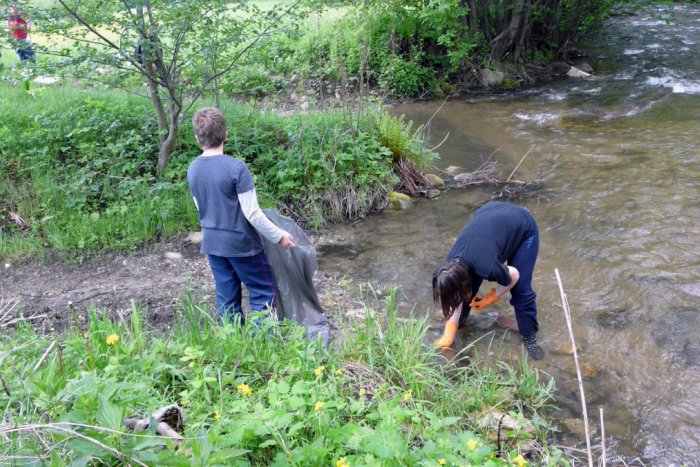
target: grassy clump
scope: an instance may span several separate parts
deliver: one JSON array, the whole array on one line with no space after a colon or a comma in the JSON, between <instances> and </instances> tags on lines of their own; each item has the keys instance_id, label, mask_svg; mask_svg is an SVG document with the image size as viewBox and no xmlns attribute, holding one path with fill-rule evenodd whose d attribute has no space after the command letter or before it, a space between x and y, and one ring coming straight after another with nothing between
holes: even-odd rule
<instances>
[{"instance_id":1,"label":"grassy clump","mask_svg":"<svg viewBox=\"0 0 700 467\"><path fill-rule=\"evenodd\" d=\"M83 91L65 87L25 89L0 85L0 100L14 103L0 110L0 257L9 258L26 254L36 254L47 248L76 259L99 250L125 251L160 237L197 227L196 211L187 190L186 175L187 164L201 151L195 143L189 121L184 123L178 145L167 169L159 175L156 170L158 131L147 100L117 92ZM392 166L392 149L386 146L379 123L394 118L367 112L359 117L340 112L283 117L248 105L225 102L224 108L229 124L229 137L225 150L230 154L245 160L256 177L256 184L263 206L275 205L308 227L319 227L325 223L357 219L378 208L398 181ZM406 131L401 137L411 139L412 135Z\"/></svg>"},{"instance_id":2,"label":"grassy clump","mask_svg":"<svg viewBox=\"0 0 700 467\"><path fill-rule=\"evenodd\" d=\"M305 329L296 324L265 319L243 329L216 325L205 306L184 298L170 332L147 332L138 309L132 309L130 323L109 320L101 311L91 310L86 328L76 325L61 336L40 336L26 326L0 337L0 367L4 387L0 394L5 423L0 424L0 433L7 441L0 452L2 464L44 459L55 465L78 463L185 465L437 465L443 458L445 465L508 465L523 459L519 446L533 435L504 430L500 447L488 439L488 430L479 424L479 410L490 407L510 412L510 416L535 419L551 397L552 386L540 384L537 373L524 366L518 372L505 366L495 369L480 365L435 364L436 353L423 344L427 327L425 320L398 320L390 298L384 311L368 310L367 318L326 351L318 343L305 340ZM183 442L179 447L152 432L127 433L122 425L124 415L146 416L162 406L178 403L186 414ZM511 388L510 397L503 397L505 388Z\"/></svg>"}]
</instances>

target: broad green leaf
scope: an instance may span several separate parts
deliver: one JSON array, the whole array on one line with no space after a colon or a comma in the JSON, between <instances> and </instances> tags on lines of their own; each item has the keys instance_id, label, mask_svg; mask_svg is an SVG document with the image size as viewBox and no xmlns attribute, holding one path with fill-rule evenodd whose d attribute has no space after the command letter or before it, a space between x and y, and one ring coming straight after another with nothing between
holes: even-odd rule
<instances>
[{"instance_id":1,"label":"broad green leaf","mask_svg":"<svg viewBox=\"0 0 700 467\"><path fill-rule=\"evenodd\" d=\"M117 405L111 402L108 398L101 394L100 393L97 417L97 422L100 426L111 429L117 430L122 428L123 409Z\"/></svg>"}]
</instances>

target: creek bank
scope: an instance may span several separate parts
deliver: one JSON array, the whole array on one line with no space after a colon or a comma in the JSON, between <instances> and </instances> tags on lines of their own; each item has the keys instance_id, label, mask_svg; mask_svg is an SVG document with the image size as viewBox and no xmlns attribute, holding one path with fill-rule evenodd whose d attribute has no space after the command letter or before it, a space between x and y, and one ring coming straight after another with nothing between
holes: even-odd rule
<instances>
[{"instance_id":1,"label":"creek bank","mask_svg":"<svg viewBox=\"0 0 700 467\"><path fill-rule=\"evenodd\" d=\"M0 309L0 330L10 321L19 318L30 323L40 332L60 331L71 325L69 303L74 306L79 319L84 323L91 306L105 310L110 317L117 319L127 319L133 306L140 307L152 330L171 329L179 301L185 293L213 304L210 313L214 313L214 284L206 257L199 254L199 247L189 234L168 238L145 247L133 254L108 253L103 256L88 259L77 265L67 263L56 257L3 263L0 278ZM334 313L358 308L362 305L354 298L354 285L352 279L318 270L313 279L320 301L331 319ZM244 294L244 308L247 308L247 298ZM315 245L318 239L309 234Z\"/></svg>"}]
</instances>

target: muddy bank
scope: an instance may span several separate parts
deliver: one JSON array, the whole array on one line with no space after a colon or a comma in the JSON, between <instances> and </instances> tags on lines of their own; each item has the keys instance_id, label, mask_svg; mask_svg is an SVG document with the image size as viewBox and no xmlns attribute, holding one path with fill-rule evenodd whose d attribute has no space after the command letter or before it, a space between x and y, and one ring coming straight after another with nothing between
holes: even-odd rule
<instances>
[{"instance_id":1,"label":"muddy bank","mask_svg":"<svg viewBox=\"0 0 700 467\"><path fill-rule=\"evenodd\" d=\"M69 304L73 304L79 317L84 318L90 306L105 310L111 317L127 316L134 303L142 309L152 328L166 330L170 328L178 301L187 292L197 298L201 297L212 304L211 312L214 316L214 284L206 257L199 254L199 245L192 243L183 235L159 242L131 255L110 253L98 259L90 259L76 266L57 259L39 260L33 259L18 263L0 263L0 330L10 321L21 317L42 332L59 331L70 324ZM314 282L321 302L331 319L336 312L355 309L362 306L353 297L353 284L349 278L319 270L315 275ZM325 240L318 236L313 241L316 246ZM244 289L244 308L248 305Z\"/></svg>"}]
</instances>

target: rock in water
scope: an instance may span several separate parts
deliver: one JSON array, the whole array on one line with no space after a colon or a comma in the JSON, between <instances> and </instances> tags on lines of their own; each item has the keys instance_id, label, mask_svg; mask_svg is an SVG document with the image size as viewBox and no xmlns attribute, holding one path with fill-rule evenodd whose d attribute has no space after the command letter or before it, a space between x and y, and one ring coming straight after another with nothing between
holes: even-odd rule
<instances>
[{"instance_id":1,"label":"rock in water","mask_svg":"<svg viewBox=\"0 0 700 467\"><path fill-rule=\"evenodd\" d=\"M594 70L592 66L586 62L583 62L578 65L578 68L582 71L586 73L593 74Z\"/></svg>"},{"instance_id":2,"label":"rock in water","mask_svg":"<svg viewBox=\"0 0 700 467\"><path fill-rule=\"evenodd\" d=\"M435 187L438 188L443 188L445 187L445 183L442 179L442 178L437 175L429 173L425 175L426 179Z\"/></svg>"},{"instance_id":3,"label":"rock in water","mask_svg":"<svg viewBox=\"0 0 700 467\"><path fill-rule=\"evenodd\" d=\"M390 192L389 199L388 208L394 210L400 210L410 208L413 204L412 199L407 195L401 193L395 192Z\"/></svg>"},{"instance_id":4,"label":"rock in water","mask_svg":"<svg viewBox=\"0 0 700 467\"><path fill-rule=\"evenodd\" d=\"M591 77L592 75L572 66L566 74L568 77L577 78L584 78Z\"/></svg>"}]
</instances>

